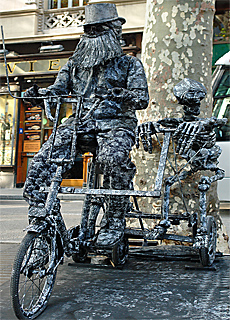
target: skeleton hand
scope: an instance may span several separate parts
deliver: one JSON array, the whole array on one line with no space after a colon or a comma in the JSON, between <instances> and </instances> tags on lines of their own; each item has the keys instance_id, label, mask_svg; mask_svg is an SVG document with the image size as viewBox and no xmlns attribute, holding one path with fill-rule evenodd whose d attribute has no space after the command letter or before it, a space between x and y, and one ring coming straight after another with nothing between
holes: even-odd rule
<instances>
[{"instance_id":1,"label":"skeleton hand","mask_svg":"<svg viewBox=\"0 0 230 320\"><path fill-rule=\"evenodd\" d=\"M53 107L53 103L48 99L52 94L50 90L45 88L39 88L38 91L38 96L44 97L44 101L42 98L41 101L41 106L45 109L45 113L48 119L53 122L54 120L54 119L51 114L51 108ZM47 99L45 98L46 96L47 98Z\"/></svg>"},{"instance_id":2,"label":"skeleton hand","mask_svg":"<svg viewBox=\"0 0 230 320\"><path fill-rule=\"evenodd\" d=\"M140 135L144 150L149 152L151 155L153 147L152 146L152 135L157 132L156 130L155 123L153 122L145 122L137 127L135 132L136 134L136 147L139 148L139 135Z\"/></svg>"},{"instance_id":3,"label":"skeleton hand","mask_svg":"<svg viewBox=\"0 0 230 320\"><path fill-rule=\"evenodd\" d=\"M176 152L181 155L187 155L187 152L192 148L193 144L196 140L197 135L204 129L201 121L195 121L193 122L184 122L178 126L178 127L174 134L174 138L178 139Z\"/></svg>"}]
</instances>

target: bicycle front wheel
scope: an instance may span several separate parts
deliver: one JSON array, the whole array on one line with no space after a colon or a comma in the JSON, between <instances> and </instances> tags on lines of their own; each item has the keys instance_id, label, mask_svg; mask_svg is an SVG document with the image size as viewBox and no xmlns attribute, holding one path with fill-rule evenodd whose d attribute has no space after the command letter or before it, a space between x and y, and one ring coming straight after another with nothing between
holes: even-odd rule
<instances>
[{"instance_id":1,"label":"bicycle front wheel","mask_svg":"<svg viewBox=\"0 0 230 320\"><path fill-rule=\"evenodd\" d=\"M46 307L53 288L56 276L57 268L49 266L54 257L57 262L57 252L47 234L27 233L22 241L15 259L11 279L11 295L14 312L18 319L35 319L40 314L41 314Z\"/></svg>"}]
</instances>

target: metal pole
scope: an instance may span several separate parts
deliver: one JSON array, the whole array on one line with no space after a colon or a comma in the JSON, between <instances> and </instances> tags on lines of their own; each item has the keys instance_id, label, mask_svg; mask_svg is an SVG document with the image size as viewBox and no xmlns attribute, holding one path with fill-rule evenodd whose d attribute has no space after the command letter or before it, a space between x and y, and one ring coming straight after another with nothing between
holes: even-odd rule
<instances>
[{"instance_id":1,"label":"metal pole","mask_svg":"<svg viewBox=\"0 0 230 320\"><path fill-rule=\"evenodd\" d=\"M14 97L10 90L9 79L8 70L6 57L6 53L5 44L4 37L3 26L1 25L2 40L3 44L4 57L5 69L6 73L7 85L9 93L11 97L16 98L15 95Z\"/></svg>"},{"instance_id":2,"label":"metal pole","mask_svg":"<svg viewBox=\"0 0 230 320\"><path fill-rule=\"evenodd\" d=\"M13 165L14 148L15 132L15 123L16 107L16 99L14 99L14 104L13 117L12 132L12 140L11 144L12 142L11 149L11 165Z\"/></svg>"}]
</instances>

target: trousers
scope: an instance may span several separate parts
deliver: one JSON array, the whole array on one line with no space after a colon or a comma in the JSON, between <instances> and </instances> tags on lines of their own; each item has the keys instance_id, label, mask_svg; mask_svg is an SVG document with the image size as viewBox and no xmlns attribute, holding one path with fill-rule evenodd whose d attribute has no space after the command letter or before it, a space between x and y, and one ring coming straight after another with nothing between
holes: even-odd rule
<instances>
[{"instance_id":1,"label":"trousers","mask_svg":"<svg viewBox=\"0 0 230 320\"><path fill-rule=\"evenodd\" d=\"M104 176L103 181L103 188L122 189L129 189L132 180L135 174L136 168L130 159L129 154L134 144L134 135L131 130L122 128L114 128L104 131L91 123L91 125L82 126L77 139L76 153L81 154L87 152L96 152L96 160ZM49 187L57 169L57 165L53 163L48 163L47 159L51 143L50 137L42 146L39 152L35 155L30 164L27 177L24 186L23 196L31 207L36 206L43 207L46 200L46 194L39 192L40 186ZM74 118L70 117L62 124L57 129L52 158L66 158L70 157L71 149L71 143L74 130ZM62 174L72 168L70 164L64 164Z\"/></svg>"}]
</instances>

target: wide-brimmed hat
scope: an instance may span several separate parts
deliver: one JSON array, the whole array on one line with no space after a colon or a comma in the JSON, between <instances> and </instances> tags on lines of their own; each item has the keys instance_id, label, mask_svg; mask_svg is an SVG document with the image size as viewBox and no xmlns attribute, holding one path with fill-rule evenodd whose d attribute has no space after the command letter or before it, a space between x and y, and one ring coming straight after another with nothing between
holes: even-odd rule
<instances>
[{"instance_id":1,"label":"wide-brimmed hat","mask_svg":"<svg viewBox=\"0 0 230 320\"><path fill-rule=\"evenodd\" d=\"M123 18L118 16L117 10L115 4L109 3L99 3L97 4L90 4L85 7L85 23L82 25L85 26L96 24L99 24L111 21L120 20L123 25L127 21Z\"/></svg>"}]
</instances>

